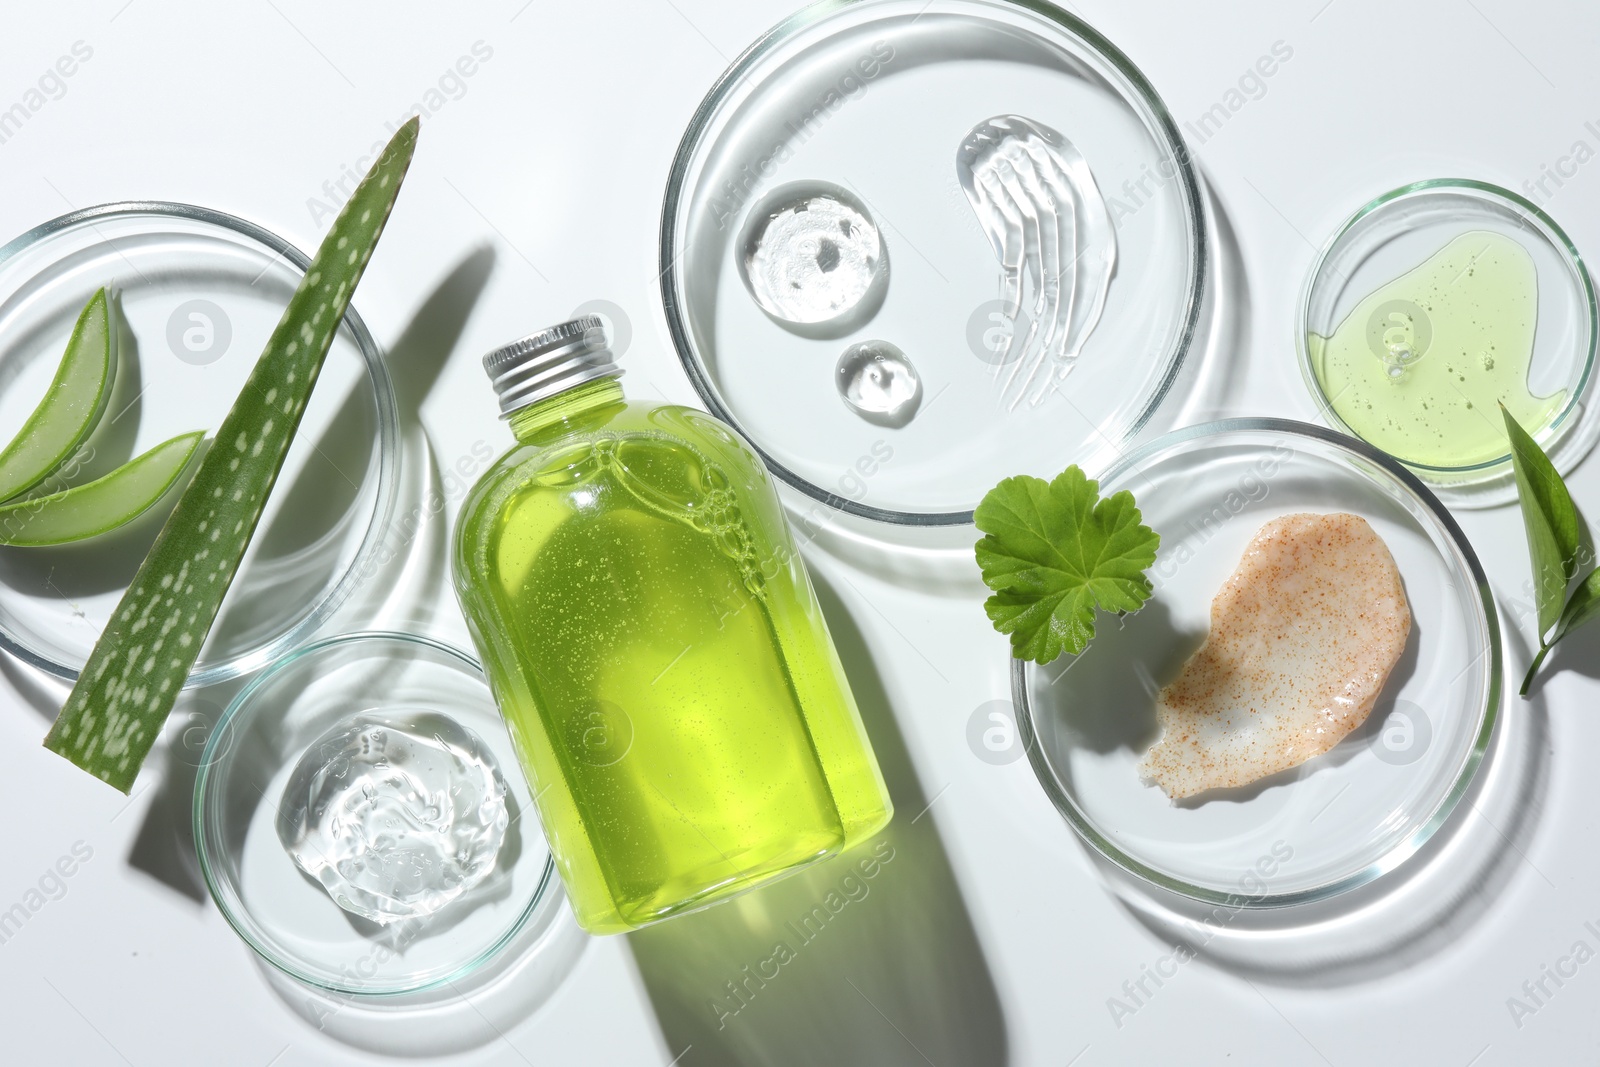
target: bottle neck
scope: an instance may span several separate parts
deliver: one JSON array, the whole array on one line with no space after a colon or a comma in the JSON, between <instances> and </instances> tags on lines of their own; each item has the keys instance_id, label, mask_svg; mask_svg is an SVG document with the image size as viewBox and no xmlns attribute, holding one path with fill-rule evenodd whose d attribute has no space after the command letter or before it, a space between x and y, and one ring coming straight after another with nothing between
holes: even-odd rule
<instances>
[{"instance_id":1,"label":"bottle neck","mask_svg":"<svg viewBox=\"0 0 1600 1067\"><path fill-rule=\"evenodd\" d=\"M508 418L510 428L519 443L528 444L546 441L570 432L589 416L602 409L624 403L626 397L616 377L606 377L584 383L512 412Z\"/></svg>"}]
</instances>

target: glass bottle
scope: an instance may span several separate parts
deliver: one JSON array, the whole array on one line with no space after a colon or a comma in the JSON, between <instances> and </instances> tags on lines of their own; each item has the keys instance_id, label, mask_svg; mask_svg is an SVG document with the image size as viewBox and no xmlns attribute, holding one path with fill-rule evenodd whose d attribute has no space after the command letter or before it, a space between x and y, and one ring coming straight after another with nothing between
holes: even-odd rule
<instances>
[{"instance_id":1,"label":"glass bottle","mask_svg":"<svg viewBox=\"0 0 1600 1067\"><path fill-rule=\"evenodd\" d=\"M626 400L600 319L591 316L559 325L492 352L483 360L518 443L488 470L463 501L452 554L455 586L485 670L536 796L541 821L581 926L594 933L623 931L708 905L849 847L882 829L893 812L883 780L771 480L750 447L728 426L697 409Z\"/></svg>"}]
</instances>

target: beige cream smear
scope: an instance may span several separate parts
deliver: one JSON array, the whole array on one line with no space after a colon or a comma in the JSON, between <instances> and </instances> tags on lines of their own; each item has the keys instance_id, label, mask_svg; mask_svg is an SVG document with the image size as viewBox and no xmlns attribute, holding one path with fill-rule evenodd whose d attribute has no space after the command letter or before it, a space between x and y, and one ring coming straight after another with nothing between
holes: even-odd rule
<instances>
[{"instance_id":1,"label":"beige cream smear","mask_svg":"<svg viewBox=\"0 0 1600 1067\"><path fill-rule=\"evenodd\" d=\"M1174 800L1248 784L1328 752L1367 718L1406 645L1412 619L1398 569L1386 544L1363 518L1354 515L1298 513L1265 523L1249 544L1240 563L1213 600L1208 639L1157 697L1157 717L1163 733L1138 766L1142 777L1155 782Z\"/></svg>"}]
</instances>

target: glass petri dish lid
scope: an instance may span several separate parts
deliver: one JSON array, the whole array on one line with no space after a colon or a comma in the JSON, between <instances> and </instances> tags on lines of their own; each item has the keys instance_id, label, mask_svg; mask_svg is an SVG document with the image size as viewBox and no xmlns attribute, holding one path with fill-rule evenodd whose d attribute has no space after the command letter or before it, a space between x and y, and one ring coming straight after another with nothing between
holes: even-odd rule
<instances>
[{"instance_id":1,"label":"glass petri dish lid","mask_svg":"<svg viewBox=\"0 0 1600 1067\"><path fill-rule=\"evenodd\" d=\"M1303 377L1326 422L1393 454L1454 506L1493 506L1516 498L1513 474L1498 403L1503 402L1566 474L1593 448L1600 425L1586 410L1593 403L1595 353L1599 338L1593 282L1579 252L1554 220L1538 206L1512 191L1470 179L1436 179L1409 184L1372 200L1341 225L1318 256L1300 298L1296 340Z\"/></svg>"},{"instance_id":2,"label":"glass petri dish lid","mask_svg":"<svg viewBox=\"0 0 1600 1067\"><path fill-rule=\"evenodd\" d=\"M706 406L749 438L775 475L803 494L851 514L905 526L966 524L984 491L1021 469L1048 477L1070 460L1099 467L1124 448L1157 411L1190 348L1205 283L1204 217L1198 180L1176 126L1148 81L1116 47L1082 21L1048 4L1002 0L829 0L804 9L759 39L721 76L692 119L672 166L663 209L660 280L668 325L684 367ZM1007 241L1020 262L1031 235L1019 229L992 240L958 169L958 153L996 128L1034 131L1033 148L1048 140L1071 174L1093 176L1040 203L1075 203L1074 224L1057 245L1064 296L1039 308L1040 257L1028 256L1020 315L1008 319L1000 273ZM894 367L866 365L879 399L915 397L915 415L906 420L852 410L835 369L848 349L868 341L898 352ZM801 212L843 227L848 240L822 242L815 272L763 270L751 234L809 233ZM1054 311L1090 305L1104 299L1088 329L1072 327L1081 348L1061 379L1057 354L1038 362ZM782 285L805 286L845 309L820 325L803 308L783 322L783 291ZM855 292L837 282L854 255L866 264Z\"/></svg>"},{"instance_id":3,"label":"glass petri dish lid","mask_svg":"<svg viewBox=\"0 0 1600 1067\"><path fill-rule=\"evenodd\" d=\"M17 432L52 378L79 310L97 288L109 287L119 334L117 377L108 411L88 443L82 478L94 476L165 439L194 429L212 432L235 400L303 273L308 257L283 239L246 220L190 204L143 201L100 205L54 219L0 247L0 439ZM308 636L345 601L380 543L395 500L399 421L392 385L379 349L353 308L346 312L254 540L186 686L204 686L255 671ZM59 678L74 680L171 508L165 502L129 526L83 543L52 548L0 548L0 647Z\"/></svg>"},{"instance_id":4,"label":"glass petri dish lid","mask_svg":"<svg viewBox=\"0 0 1600 1067\"><path fill-rule=\"evenodd\" d=\"M1483 758L1501 701L1501 645L1491 593L1476 555L1448 511L1404 466L1363 442L1320 427L1278 419L1237 419L1178 430L1140 447L1101 477L1101 493L1130 489L1163 542L1151 574L1156 593L1141 611L1118 621L1102 617L1098 635L1077 659L1040 667L1014 660L1012 676L1019 732L1037 777L1060 813L1089 846L1139 880L1199 901L1238 907L1279 907L1328 899L1380 877L1419 850L1459 803ZM1286 513L1350 512L1366 519L1388 546L1401 573L1414 619L1409 644L1367 721L1328 753L1244 788L1214 791L1176 804L1140 777L1136 764L1158 736L1154 693L1173 678L1207 634L1211 601L1262 523Z\"/></svg>"},{"instance_id":5,"label":"glass petri dish lid","mask_svg":"<svg viewBox=\"0 0 1600 1067\"><path fill-rule=\"evenodd\" d=\"M194 834L202 872L216 904L232 927L265 961L298 981L332 992L376 997L418 992L463 979L496 956L541 912L561 899L553 864L509 735L476 660L445 643L403 633L357 632L326 639L298 649L257 676L226 708L203 753L194 792ZM340 724L365 713L394 721L441 715L477 735L505 779L508 826L488 878L425 918L405 918L383 925L349 913L293 861L280 840L277 824L286 786L307 747Z\"/></svg>"}]
</instances>

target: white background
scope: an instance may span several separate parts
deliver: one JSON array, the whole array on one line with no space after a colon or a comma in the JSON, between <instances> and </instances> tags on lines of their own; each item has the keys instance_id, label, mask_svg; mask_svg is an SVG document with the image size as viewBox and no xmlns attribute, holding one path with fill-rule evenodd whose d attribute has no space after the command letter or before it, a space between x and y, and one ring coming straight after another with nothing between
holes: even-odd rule
<instances>
[{"instance_id":1,"label":"white background","mask_svg":"<svg viewBox=\"0 0 1600 1067\"><path fill-rule=\"evenodd\" d=\"M1600 925L1593 756L1599 737L1596 637L1576 637L1537 700L1508 699L1492 765L1452 831L1504 859L1491 876L1443 870L1460 897L1424 938L1335 970L1295 969L1296 934L1285 935L1256 969L1203 955L1117 1025L1106 1001L1172 947L1112 893L1021 761L997 768L975 758L965 733L974 708L1007 692L1005 643L987 627L970 580L932 591L818 549L808 555L899 801L897 855L871 890L720 1031L707 1004L770 940L740 941L736 905L722 919L683 919L678 933L589 941L544 1002L514 1026L468 1015L435 1036L468 1063L703 1064L751 1062L1100 1064L1167 1061L1298 1064L1594 1062L1600 1042L1600 962L1588 961L1533 1013L1514 1021L1506 1001ZM12 5L0 41L0 109L13 103L78 40L94 55L0 150L0 238L82 205L142 197L194 202L249 217L310 250L324 227L307 205L480 40L493 51L459 96L425 120L416 163L356 305L386 347L465 256L491 246L495 266L420 413L435 453L446 466L481 440L507 445L476 362L481 352L602 297L625 307L636 333L626 358L632 394L695 400L667 344L655 285L659 204L669 161L687 117L726 62L787 11L787 0L665 0L324 5L302 0L243 0L226 6L158 0ZM1314 246L1368 197L1410 180L1463 173L1519 189L1600 126L1600 8L1555 0L1266 0L1208 5L1166 0L1086 0L1076 8L1144 69L1180 121L1198 119L1278 40L1294 55L1197 153L1243 258L1238 386L1220 413L1315 417L1292 352L1291 312ZM130 860L142 833L157 853L174 809L154 759L131 804L38 747L60 690L10 664L0 680L0 794L10 815L1 834L0 909L18 901L79 840L94 856L0 951L0 1058L9 1063L277 1065L367 1062L374 1057L309 1025L280 997L216 911ZM1510 611L1528 570L1519 517L1507 508L1461 515L1506 608L1510 675L1519 676L1531 627ZM429 578L380 618L340 618L342 629L373 621L465 640L447 589ZM1600 164L1583 167L1546 205L1582 250L1600 248ZM1571 481L1579 506L1600 500L1600 462L1591 458ZM810 906L785 889L790 915Z\"/></svg>"}]
</instances>

